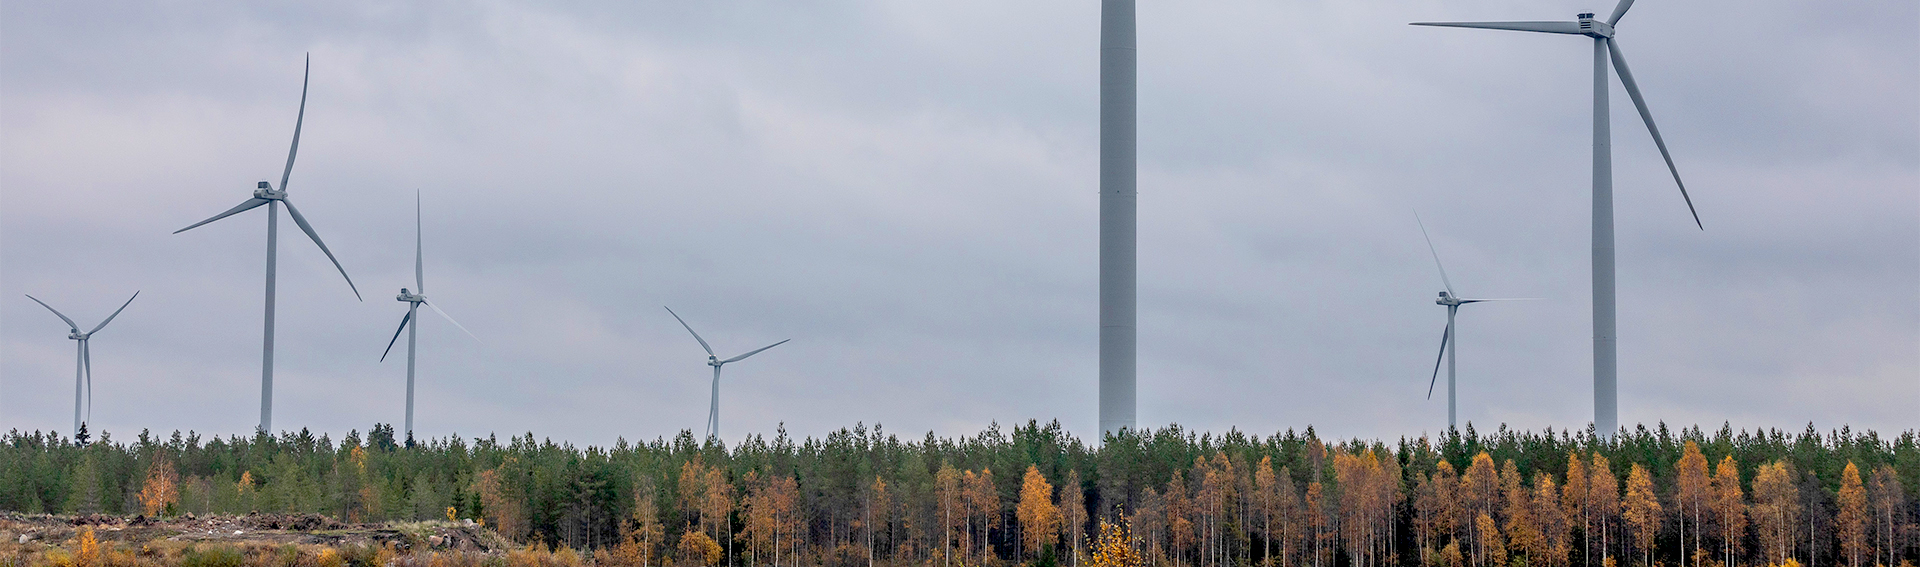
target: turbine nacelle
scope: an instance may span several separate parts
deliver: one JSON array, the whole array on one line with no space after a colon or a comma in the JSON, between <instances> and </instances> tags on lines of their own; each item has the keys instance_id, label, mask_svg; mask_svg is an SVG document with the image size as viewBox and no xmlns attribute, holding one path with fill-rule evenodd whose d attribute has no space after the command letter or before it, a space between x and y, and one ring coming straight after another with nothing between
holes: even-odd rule
<instances>
[{"instance_id":1,"label":"turbine nacelle","mask_svg":"<svg viewBox=\"0 0 1920 567\"><path fill-rule=\"evenodd\" d=\"M286 197L286 192L282 190L274 190L269 181L259 181L256 190L252 193L255 198L270 200L284 200Z\"/></svg>"},{"instance_id":2,"label":"turbine nacelle","mask_svg":"<svg viewBox=\"0 0 1920 567\"><path fill-rule=\"evenodd\" d=\"M726 363L721 361L716 356L710 355L708 360L707 365L718 368L722 366Z\"/></svg>"},{"instance_id":3,"label":"turbine nacelle","mask_svg":"<svg viewBox=\"0 0 1920 567\"><path fill-rule=\"evenodd\" d=\"M397 301L413 303L425 303L426 299L424 295L410 292L408 288L402 288L400 292L396 297Z\"/></svg>"},{"instance_id":4,"label":"turbine nacelle","mask_svg":"<svg viewBox=\"0 0 1920 567\"><path fill-rule=\"evenodd\" d=\"M1459 298L1452 296L1448 291L1440 291L1436 300L1436 304L1440 305L1455 306L1460 305L1464 302Z\"/></svg>"},{"instance_id":5,"label":"turbine nacelle","mask_svg":"<svg viewBox=\"0 0 1920 567\"><path fill-rule=\"evenodd\" d=\"M90 337L90 333L83 333L76 331L71 333L68 338L74 340L86 340Z\"/></svg>"},{"instance_id":6,"label":"turbine nacelle","mask_svg":"<svg viewBox=\"0 0 1920 567\"><path fill-rule=\"evenodd\" d=\"M1607 39L1614 36L1615 31L1613 26L1604 21L1596 19L1594 13L1580 13L1577 18L1582 34L1599 39Z\"/></svg>"}]
</instances>

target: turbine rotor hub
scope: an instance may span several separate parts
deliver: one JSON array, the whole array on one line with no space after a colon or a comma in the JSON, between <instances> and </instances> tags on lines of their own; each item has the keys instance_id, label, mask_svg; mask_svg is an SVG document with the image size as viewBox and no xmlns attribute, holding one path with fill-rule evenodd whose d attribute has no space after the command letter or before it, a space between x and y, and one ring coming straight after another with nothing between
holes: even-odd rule
<instances>
[{"instance_id":1,"label":"turbine rotor hub","mask_svg":"<svg viewBox=\"0 0 1920 567\"><path fill-rule=\"evenodd\" d=\"M710 356L707 365L715 367L717 368L724 364L715 356Z\"/></svg>"},{"instance_id":2,"label":"turbine rotor hub","mask_svg":"<svg viewBox=\"0 0 1920 567\"><path fill-rule=\"evenodd\" d=\"M281 190L274 190L269 182L265 181L260 181L253 193L254 197L263 199L274 200L284 200L286 196L285 192Z\"/></svg>"},{"instance_id":3,"label":"turbine rotor hub","mask_svg":"<svg viewBox=\"0 0 1920 567\"><path fill-rule=\"evenodd\" d=\"M1613 37L1615 31L1613 26L1601 20L1595 18L1595 14L1591 13L1582 13L1578 15L1578 21L1583 34L1599 39L1605 39Z\"/></svg>"}]
</instances>

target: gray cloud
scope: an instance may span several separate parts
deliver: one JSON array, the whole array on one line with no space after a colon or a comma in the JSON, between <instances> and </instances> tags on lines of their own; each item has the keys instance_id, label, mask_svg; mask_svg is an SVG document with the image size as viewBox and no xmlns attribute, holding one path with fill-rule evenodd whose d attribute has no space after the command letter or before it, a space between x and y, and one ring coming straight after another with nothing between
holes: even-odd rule
<instances>
[{"instance_id":1,"label":"gray cloud","mask_svg":"<svg viewBox=\"0 0 1920 567\"><path fill-rule=\"evenodd\" d=\"M419 426L424 435L525 432L596 443L702 428L708 389L699 349L659 306L672 305L723 351L796 340L727 370L722 412L728 438L777 427L808 435L865 420L902 432L963 433L996 421L1059 418L1078 435L1094 434L1097 3L533 4L500 3L127 6L124 10L8 3L0 11L0 260L0 336L0 428L65 429L72 350L56 320L17 294L31 293L82 319L101 317L134 288L143 298L96 340L96 422L122 436L142 428L244 433L257 419L262 215L252 212L177 236L166 233L230 206L281 168L305 51L314 54L312 102L291 192L368 297L359 304L314 247L283 231L275 425L335 432L401 419L404 368L375 361L404 308L389 295L410 282L411 193L424 194L428 291L484 343L432 318L423 326ZM1481 425L1581 427L1591 418L1587 272L1588 44L1572 38L1407 27L1412 19L1558 19L1595 6L1561 2L1230 2L1141 5L1141 415L1144 423L1265 432L1311 424L1338 435L1400 436L1442 425L1444 403L1422 399L1443 316L1430 300L1438 284L1412 216L1419 209L1462 292L1545 299L1462 310L1462 415ZM1639 2L1620 37L1709 229L1696 231L1623 92L1614 87L1623 421L1908 429L1920 382L1920 52L1908 35L1920 6L1891 0L1843 3Z\"/></svg>"}]
</instances>

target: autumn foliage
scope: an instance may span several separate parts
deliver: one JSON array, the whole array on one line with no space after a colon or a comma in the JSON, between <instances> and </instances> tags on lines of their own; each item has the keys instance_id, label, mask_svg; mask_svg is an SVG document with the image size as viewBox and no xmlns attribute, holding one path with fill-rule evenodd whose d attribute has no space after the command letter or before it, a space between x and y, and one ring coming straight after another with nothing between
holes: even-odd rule
<instances>
[{"instance_id":1,"label":"autumn foliage","mask_svg":"<svg viewBox=\"0 0 1920 567\"><path fill-rule=\"evenodd\" d=\"M1584 432L1463 432L1389 442L1321 439L1312 429L1269 436L1199 434L1176 428L1124 433L1092 446L1052 424L1029 423L1006 432L996 427L965 438L904 438L861 426L816 439L750 436L737 445L698 441L689 433L668 439L585 448L533 438L445 438L403 447L386 427L336 440L304 434L204 440L186 435L121 444L108 437L84 446L42 433L0 439L0 511L169 515L270 513L325 514L350 522L475 521L524 546L501 560L651 567L1015 567L1025 563L1175 567L1761 567L1797 563L1817 567L1893 567L1920 559L1920 532L1910 491L1920 484L1920 446L1911 432L1892 438L1846 431L1801 433L1641 429L1603 438ZM97 542L109 564L114 546Z\"/></svg>"}]
</instances>

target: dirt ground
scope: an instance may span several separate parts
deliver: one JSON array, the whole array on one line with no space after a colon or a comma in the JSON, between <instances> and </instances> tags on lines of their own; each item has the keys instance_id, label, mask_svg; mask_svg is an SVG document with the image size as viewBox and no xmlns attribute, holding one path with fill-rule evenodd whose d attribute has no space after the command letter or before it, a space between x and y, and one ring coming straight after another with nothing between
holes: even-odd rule
<instances>
[{"instance_id":1,"label":"dirt ground","mask_svg":"<svg viewBox=\"0 0 1920 567\"><path fill-rule=\"evenodd\" d=\"M70 546L82 529L90 526L101 544L139 547L162 541L180 544L233 544L245 546L312 546L335 547L353 546L388 547L400 553L442 551L487 554L511 549L511 543L492 531L467 520L368 524L346 524L322 515L256 514L233 516L150 518L143 516L80 515L76 516L0 512L0 549L16 554L27 554L55 547Z\"/></svg>"}]
</instances>

